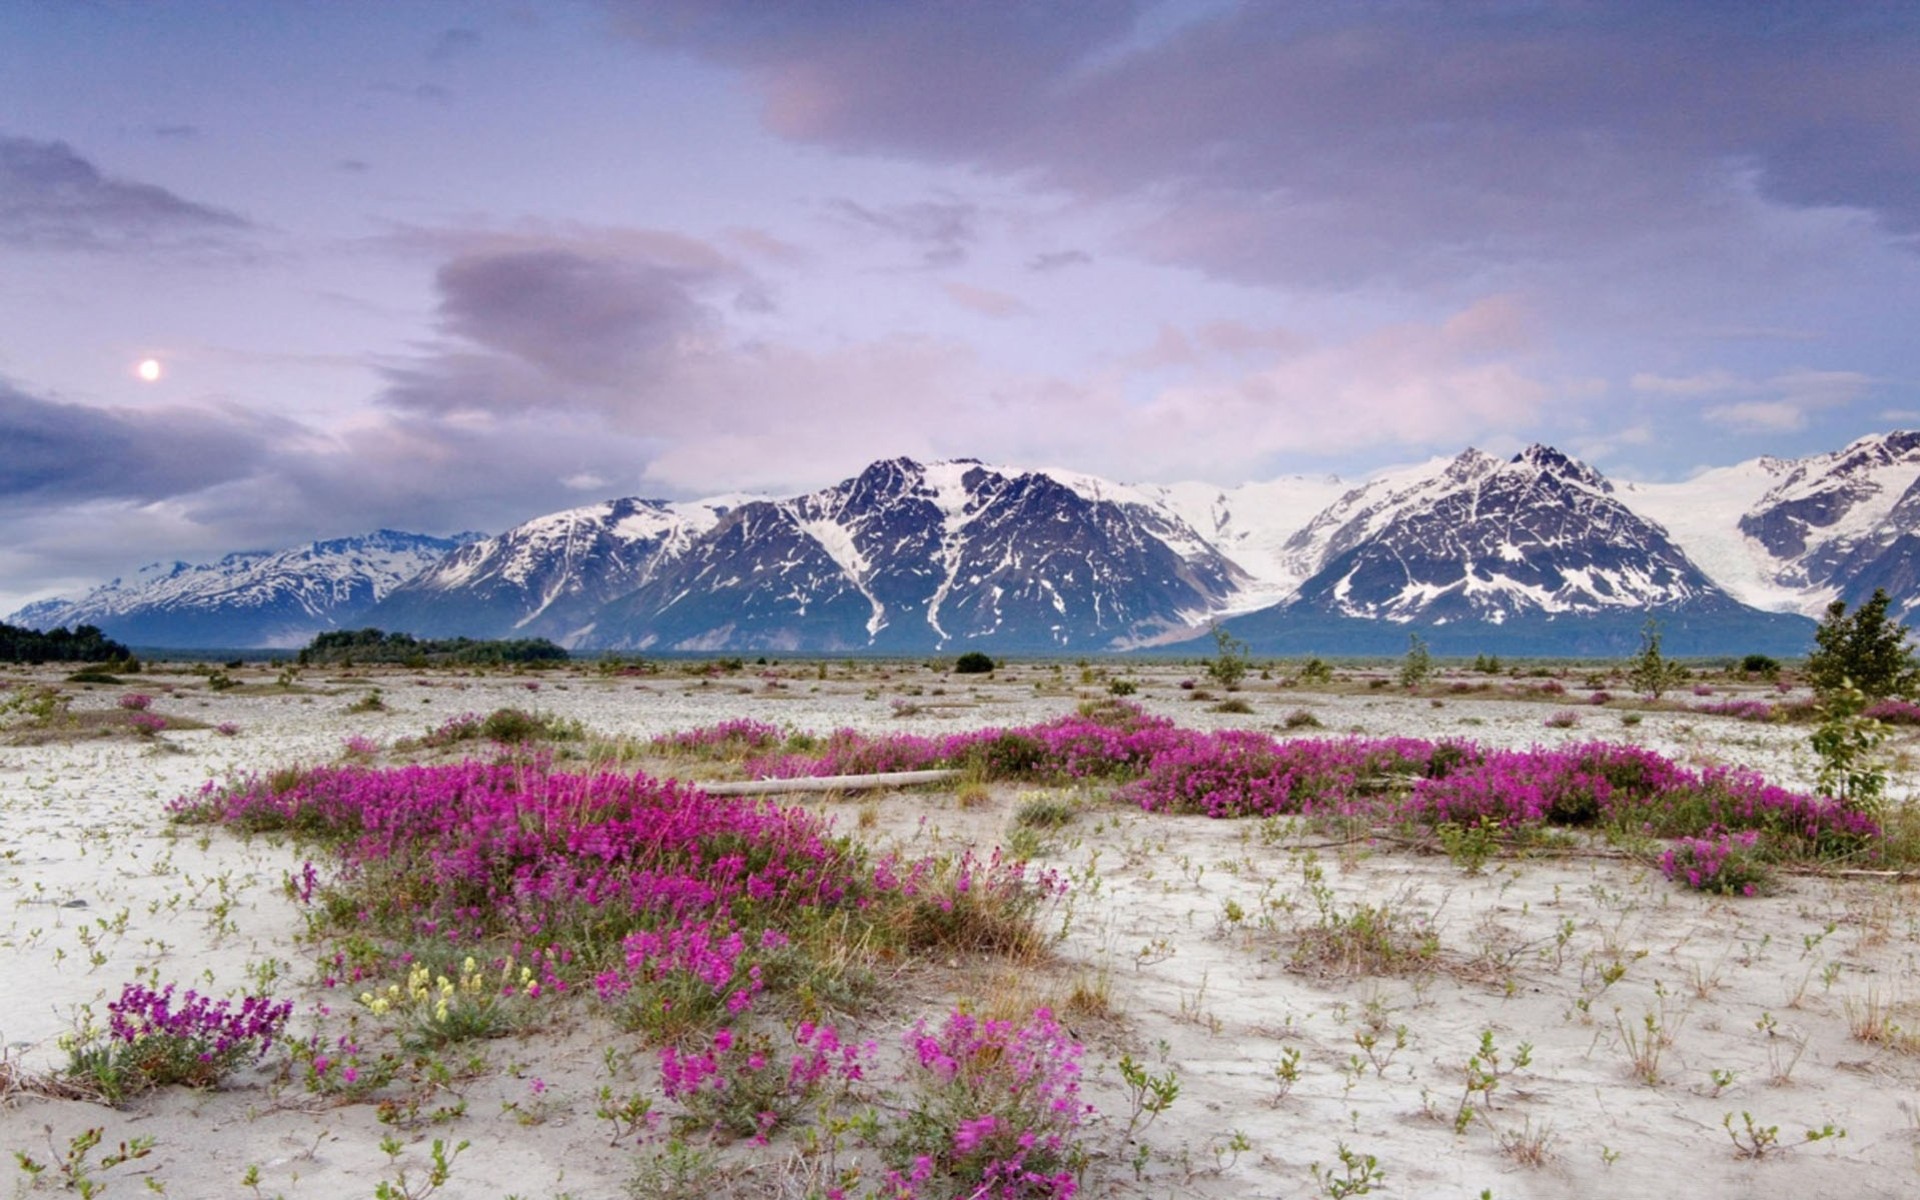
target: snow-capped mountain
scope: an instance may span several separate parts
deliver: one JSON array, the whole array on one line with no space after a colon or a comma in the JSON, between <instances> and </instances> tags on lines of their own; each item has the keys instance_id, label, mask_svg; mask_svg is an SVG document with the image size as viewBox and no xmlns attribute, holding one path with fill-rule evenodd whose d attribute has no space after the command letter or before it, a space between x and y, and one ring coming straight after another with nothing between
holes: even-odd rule
<instances>
[{"instance_id":1,"label":"snow-capped mountain","mask_svg":"<svg viewBox=\"0 0 1920 1200\"><path fill-rule=\"evenodd\" d=\"M1378 480L1345 495L1290 538L1285 550L1314 569L1287 602L1228 626L1257 645L1289 642L1303 632L1322 638L1349 622L1371 622L1370 643L1394 625L1429 631L1461 626L1480 642L1511 624L1517 637L1555 642L1584 625L1579 637L1611 646L1636 633L1646 616L1681 625L1680 636L1696 653L1699 623L1732 622L1744 638L1804 638L1805 621L1771 618L1742 604L1703 572L1660 526L1623 505L1612 484L1592 468L1549 447L1534 444L1505 462L1472 448L1438 469Z\"/></svg>"},{"instance_id":2,"label":"snow-capped mountain","mask_svg":"<svg viewBox=\"0 0 1920 1200\"><path fill-rule=\"evenodd\" d=\"M576 643L590 633L602 606L641 587L717 523L732 504L726 499L684 504L620 498L542 516L493 537L471 541L392 590L360 617L363 625L433 637L467 636L479 638L546 637L561 643Z\"/></svg>"},{"instance_id":3,"label":"snow-capped mountain","mask_svg":"<svg viewBox=\"0 0 1920 1200\"><path fill-rule=\"evenodd\" d=\"M1330 615L1434 624L1465 620L1496 624L1522 615L1735 607L1735 602L1674 545L1663 529L1632 512L1615 498L1612 486L1592 468L1548 447L1533 445L1506 462L1469 448L1441 472L1395 490L1361 489L1320 515L1288 545L1318 556L1319 569L1299 587L1292 604Z\"/></svg>"},{"instance_id":4,"label":"snow-capped mountain","mask_svg":"<svg viewBox=\"0 0 1920 1200\"><path fill-rule=\"evenodd\" d=\"M1854 606L1883 586L1895 600L1895 611L1908 617L1920 599L1920 432L1898 431L1862 437L1839 451L1794 460L1766 457L1704 473L1681 484L1626 484L1625 499L1639 511L1663 524L1707 573L1739 600L1760 608L1819 616L1835 598Z\"/></svg>"},{"instance_id":5,"label":"snow-capped mountain","mask_svg":"<svg viewBox=\"0 0 1920 1200\"><path fill-rule=\"evenodd\" d=\"M1123 484L1063 468L1024 470L971 461L880 461L838 484L791 498L726 496L684 503L624 498L551 514L468 544L385 532L272 554L236 554L212 566L159 565L74 603L35 604L8 619L32 627L92 623L119 639L147 645L298 645L322 628L365 624L427 636L548 637L577 649L855 651L922 652L975 645L999 651L1112 650L1175 642L1222 620L1259 650L1391 651L1417 628L1442 652L1611 653L1633 649L1646 616L1658 616L1675 652L1803 652L1815 617L1836 597L1854 604L1884 586L1907 615L1920 605L1920 432L1864 437L1841 451L1795 460L1761 458L1671 484L1619 483L1545 445L1503 460L1476 450L1380 473L1357 484L1299 477L1236 486Z\"/></svg>"},{"instance_id":6,"label":"snow-capped mountain","mask_svg":"<svg viewBox=\"0 0 1920 1200\"><path fill-rule=\"evenodd\" d=\"M797 498L740 505L641 588L602 611L592 642L630 648L823 650L872 649L920 650L978 643L1006 649L1121 648L1187 627L1220 609L1252 580L1169 508L1150 495L1071 473L1010 471L967 459L923 465L903 458L873 464L855 478Z\"/></svg>"},{"instance_id":7,"label":"snow-capped mountain","mask_svg":"<svg viewBox=\"0 0 1920 1200\"><path fill-rule=\"evenodd\" d=\"M28 605L8 618L7 622L41 630L90 624L125 644L182 647L291 647L305 644L317 633L346 624L400 583L434 563L474 534L445 538L382 529L369 535L317 541L291 550L231 553L213 564L157 563L144 568L131 580L115 579L76 601L48 600Z\"/></svg>"}]
</instances>

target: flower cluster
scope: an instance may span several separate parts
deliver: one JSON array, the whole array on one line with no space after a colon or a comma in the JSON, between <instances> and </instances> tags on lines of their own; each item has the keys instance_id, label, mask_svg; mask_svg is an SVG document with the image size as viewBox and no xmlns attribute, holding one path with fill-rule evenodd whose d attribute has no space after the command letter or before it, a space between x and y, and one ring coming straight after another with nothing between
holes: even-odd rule
<instances>
[{"instance_id":1,"label":"flower cluster","mask_svg":"<svg viewBox=\"0 0 1920 1200\"><path fill-rule=\"evenodd\" d=\"M889 1164L888 1195L902 1197L961 1195L1017 1200L1030 1197L1064 1198L1074 1196L1086 1155L1075 1139L1092 1110L1079 1096L1081 1047L1043 1007L1023 1025L955 1010L935 1029L922 1020L905 1037L914 1105L895 1123L880 1150Z\"/></svg>"},{"instance_id":2,"label":"flower cluster","mask_svg":"<svg viewBox=\"0 0 1920 1200\"><path fill-rule=\"evenodd\" d=\"M120 708L132 711L145 711L152 705L152 697L148 695L139 693L127 693L119 696L118 703Z\"/></svg>"},{"instance_id":3,"label":"flower cluster","mask_svg":"<svg viewBox=\"0 0 1920 1200\"><path fill-rule=\"evenodd\" d=\"M1728 716L1738 720L1762 723L1773 722L1780 715L1773 705L1765 701L1750 699L1730 699L1694 706L1692 711L1705 714Z\"/></svg>"},{"instance_id":4,"label":"flower cluster","mask_svg":"<svg viewBox=\"0 0 1920 1200\"><path fill-rule=\"evenodd\" d=\"M1768 883L1768 873L1753 852L1759 835L1754 830L1741 833L1721 833L1716 836L1681 838L1663 854L1659 865L1665 876L1692 889L1727 895L1753 896Z\"/></svg>"},{"instance_id":5,"label":"flower cluster","mask_svg":"<svg viewBox=\"0 0 1920 1200\"><path fill-rule=\"evenodd\" d=\"M666 1096L686 1107L692 1122L761 1140L829 1088L843 1088L863 1079L876 1046L844 1042L834 1026L803 1022L787 1034L792 1049L781 1051L766 1036L737 1034L727 1027L716 1030L707 1049L689 1053L669 1044L660 1051L661 1086Z\"/></svg>"},{"instance_id":6,"label":"flower cluster","mask_svg":"<svg viewBox=\"0 0 1920 1200\"><path fill-rule=\"evenodd\" d=\"M1866 707L1861 716L1891 725L1920 726L1920 703L1893 697L1889 697L1874 702Z\"/></svg>"},{"instance_id":7,"label":"flower cluster","mask_svg":"<svg viewBox=\"0 0 1920 1200\"><path fill-rule=\"evenodd\" d=\"M150 1087L178 1084L210 1088L249 1059L260 1059L280 1036L293 1009L292 1001L275 1002L264 996L247 996L236 1005L232 1000L216 1000L189 990L176 1002L174 984L158 989L138 983L124 985L120 996L108 1005L109 1020L105 1030L89 1027L68 1041L69 1075L94 1086L111 1102Z\"/></svg>"},{"instance_id":8,"label":"flower cluster","mask_svg":"<svg viewBox=\"0 0 1920 1200\"><path fill-rule=\"evenodd\" d=\"M623 940L623 966L597 974L593 983L600 998L616 1005L623 1023L662 1039L744 1016L765 987L765 962L789 948L792 939L777 929L767 928L752 938L720 921L703 921L680 926L636 931Z\"/></svg>"},{"instance_id":9,"label":"flower cluster","mask_svg":"<svg viewBox=\"0 0 1920 1200\"><path fill-rule=\"evenodd\" d=\"M709 758L737 757L752 751L766 750L781 743L785 737L778 728L768 723L750 719L740 718L676 733L659 735L652 739L650 745L655 752Z\"/></svg>"},{"instance_id":10,"label":"flower cluster","mask_svg":"<svg viewBox=\"0 0 1920 1200\"><path fill-rule=\"evenodd\" d=\"M393 1016L404 1025L403 1039L415 1045L428 1046L496 1035L508 1031L517 1016L514 1001L536 999L543 989L531 966L517 966L510 955L494 967L484 968L470 955L459 968L457 979L417 962L410 966L405 984L395 983L380 991L363 991L358 1000L374 1016Z\"/></svg>"}]
</instances>

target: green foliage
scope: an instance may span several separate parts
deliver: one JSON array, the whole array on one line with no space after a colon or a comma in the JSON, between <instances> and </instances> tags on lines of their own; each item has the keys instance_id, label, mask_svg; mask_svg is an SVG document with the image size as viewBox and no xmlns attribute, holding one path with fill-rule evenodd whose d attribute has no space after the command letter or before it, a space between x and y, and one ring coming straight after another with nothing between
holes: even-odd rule
<instances>
[{"instance_id":1,"label":"green foliage","mask_svg":"<svg viewBox=\"0 0 1920 1200\"><path fill-rule=\"evenodd\" d=\"M1816 649L1808 656L1807 671L1811 686L1822 695L1852 686L1872 700L1891 695L1910 696L1920 687L1920 664L1916 664L1906 628L1886 613L1891 600L1883 589L1876 589L1872 597L1848 616L1844 601L1834 600L1815 634Z\"/></svg>"},{"instance_id":2,"label":"green foliage","mask_svg":"<svg viewBox=\"0 0 1920 1200\"><path fill-rule=\"evenodd\" d=\"M105 637L96 626L81 625L71 630L60 628L44 632L0 623L0 661L36 664L46 662L97 662L114 664L114 669L129 673L136 668L131 653L126 646Z\"/></svg>"},{"instance_id":3,"label":"green foliage","mask_svg":"<svg viewBox=\"0 0 1920 1200\"><path fill-rule=\"evenodd\" d=\"M1431 655L1423 639L1416 633L1410 633L1407 651L1399 671L1399 681L1403 687L1414 688L1427 681L1434 671Z\"/></svg>"},{"instance_id":4,"label":"green foliage","mask_svg":"<svg viewBox=\"0 0 1920 1200\"><path fill-rule=\"evenodd\" d=\"M1333 668L1323 660L1315 656L1307 659L1300 667L1298 674L1301 683L1322 684L1330 683L1333 678Z\"/></svg>"},{"instance_id":5,"label":"green foliage","mask_svg":"<svg viewBox=\"0 0 1920 1200\"><path fill-rule=\"evenodd\" d=\"M953 670L955 674L991 674L995 669L995 664L990 656L980 651L969 651L957 657Z\"/></svg>"},{"instance_id":6,"label":"green foliage","mask_svg":"<svg viewBox=\"0 0 1920 1200\"><path fill-rule=\"evenodd\" d=\"M1643 626L1641 651L1629 662L1626 674L1629 685L1637 692L1653 700L1658 700L1664 692L1685 678L1685 669L1678 664L1665 659L1661 652L1661 635L1657 620L1650 617Z\"/></svg>"},{"instance_id":7,"label":"green foliage","mask_svg":"<svg viewBox=\"0 0 1920 1200\"><path fill-rule=\"evenodd\" d=\"M1887 770L1877 751L1890 732L1883 722L1866 714L1869 699L1861 689L1843 679L1840 685L1826 693L1822 707L1822 723L1811 736L1812 747L1820 761L1816 782L1823 792L1862 810L1875 811L1880 807L1887 781Z\"/></svg>"},{"instance_id":8,"label":"green foliage","mask_svg":"<svg viewBox=\"0 0 1920 1200\"><path fill-rule=\"evenodd\" d=\"M1780 663L1772 657L1762 654L1750 654L1743 657L1740 664L1741 673L1748 675L1756 675L1769 680L1777 678L1781 668Z\"/></svg>"},{"instance_id":9,"label":"green foliage","mask_svg":"<svg viewBox=\"0 0 1920 1200\"><path fill-rule=\"evenodd\" d=\"M1206 662L1205 669L1207 676L1228 690L1236 689L1251 668L1247 644L1236 639L1222 627L1215 625L1211 631L1216 647L1216 656Z\"/></svg>"},{"instance_id":10,"label":"green foliage","mask_svg":"<svg viewBox=\"0 0 1920 1200\"><path fill-rule=\"evenodd\" d=\"M545 638L498 640L478 640L462 637L447 639L417 639L408 633L386 633L376 628L347 631L330 631L319 634L297 655L300 665L327 663L388 663L416 666L432 664L472 665L541 664L567 661L570 656L565 649Z\"/></svg>"},{"instance_id":11,"label":"green foliage","mask_svg":"<svg viewBox=\"0 0 1920 1200\"><path fill-rule=\"evenodd\" d=\"M1484 654L1477 654L1472 669L1478 673L1493 675L1501 674L1503 668L1500 660L1497 656L1491 656Z\"/></svg>"}]
</instances>

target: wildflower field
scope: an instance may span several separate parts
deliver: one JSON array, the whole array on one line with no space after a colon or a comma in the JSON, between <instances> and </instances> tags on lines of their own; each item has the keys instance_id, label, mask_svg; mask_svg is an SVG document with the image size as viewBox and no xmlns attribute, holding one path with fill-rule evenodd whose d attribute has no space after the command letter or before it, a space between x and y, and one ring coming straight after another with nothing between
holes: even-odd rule
<instances>
[{"instance_id":1,"label":"wildflower field","mask_svg":"<svg viewBox=\"0 0 1920 1200\"><path fill-rule=\"evenodd\" d=\"M0 1135L18 1194L529 1197L1578 1196L1653 1191L1684 1170L1696 1194L1908 1195L1920 1182L1920 867L1903 710L1887 707L1870 798L1830 787L1789 684L1700 674L1691 693L1652 703L1592 668L1503 678L1441 670L1413 685L1357 665L1303 681L1276 664L1217 704L1195 664L1022 664L960 677L949 663L632 664L515 674L270 669L148 671L135 689L22 673L0 683L0 798L5 817ZM911 769L950 773L917 788L804 790L813 779ZM770 794L728 794L747 780L782 781Z\"/></svg>"}]
</instances>

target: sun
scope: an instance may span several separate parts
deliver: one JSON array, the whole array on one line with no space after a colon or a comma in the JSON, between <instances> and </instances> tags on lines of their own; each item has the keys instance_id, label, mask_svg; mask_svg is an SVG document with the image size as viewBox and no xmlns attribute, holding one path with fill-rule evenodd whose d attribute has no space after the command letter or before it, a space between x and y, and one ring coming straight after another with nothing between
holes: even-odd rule
<instances>
[{"instance_id":1,"label":"sun","mask_svg":"<svg viewBox=\"0 0 1920 1200\"><path fill-rule=\"evenodd\" d=\"M148 358L141 361L136 368L136 373L142 380L150 383L158 381L162 377L163 367L158 359Z\"/></svg>"}]
</instances>

